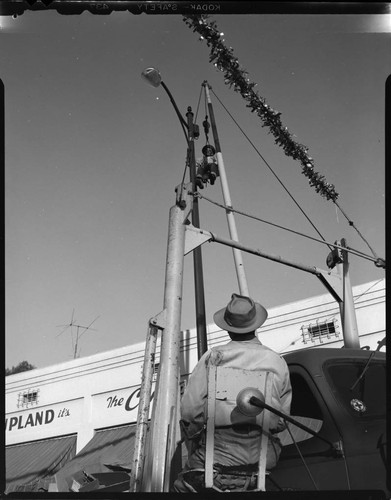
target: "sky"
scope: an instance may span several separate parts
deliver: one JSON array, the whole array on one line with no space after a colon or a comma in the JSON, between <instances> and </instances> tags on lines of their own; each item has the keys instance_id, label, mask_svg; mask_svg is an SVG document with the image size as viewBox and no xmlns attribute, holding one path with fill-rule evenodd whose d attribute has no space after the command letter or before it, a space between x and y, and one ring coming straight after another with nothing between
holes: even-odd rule
<instances>
[{"instance_id":1,"label":"sky","mask_svg":"<svg viewBox=\"0 0 391 500\"><path fill-rule=\"evenodd\" d=\"M134 15L128 12L114 12L108 16L84 14L65 16L49 10L0 19L0 77L5 87L5 228L6 368L25 360L39 368L72 360L78 332L77 356L86 356L146 340L148 320L162 311L163 305L169 208L175 204L175 187L181 183L185 171L186 143L176 114L162 87L152 88L140 77L143 69L157 67L183 115L190 105L202 130L195 146L197 159L206 141L201 124L206 114L202 83L206 80L213 89L212 99L232 201L235 209L314 237L319 237L264 163L260 153L328 242L346 238L348 246L372 256L366 245L335 205L315 192L301 172L300 164L286 155L239 94L225 84L223 74L210 63L208 46L186 26L181 15ZM317 171L336 187L341 207L380 257L385 257L385 81L391 73L391 15L246 14L212 15L238 61L267 103L281 114L281 120L298 142L307 146ZM269 308L325 293L325 288L315 276L252 255L242 254L251 297ZM327 246L237 214L235 219L241 244L308 265L326 269ZM213 323L213 313L224 306L238 289L231 248L208 242L202 248L207 324ZM185 256L181 329L195 327L193 259ZM200 227L229 238L225 210L200 199ZM384 278L384 271L369 260L350 254L350 275L352 286ZM220 181L200 192L220 204L223 200ZM248 136L241 132L220 101Z\"/></svg>"}]
</instances>

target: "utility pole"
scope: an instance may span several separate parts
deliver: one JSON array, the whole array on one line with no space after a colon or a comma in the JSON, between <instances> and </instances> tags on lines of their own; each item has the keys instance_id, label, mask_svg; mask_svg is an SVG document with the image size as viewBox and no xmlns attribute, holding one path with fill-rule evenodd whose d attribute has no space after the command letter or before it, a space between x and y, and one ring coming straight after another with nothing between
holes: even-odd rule
<instances>
[{"instance_id":1,"label":"utility pole","mask_svg":"<svg viewBox=\"0 0 391 500\"><path fill-rule=\"evenodd\" d=\"M338 252L341 260L336 265L338 272L341 277L343 290L343 300L339 303L344 341L344 348L360 348L359 336L352 289L350 279L348 253L346 249L346 241L343 237L340 242L335 243L342 247Z\"/></svg>"},{"instance_id":2,"label":"utility pole","mask_svg":"<svg viewBox=\"0 0 391 500\"><path fill-rule=\"evenodd\" d=\"M206 314L205 309L204 290L203 269L201 247L198 247L193 250L195 291L196 317L197 340L198 360L207 350ZM193 114L190 106L186 113L189 135L189 146L188 148L189 158L190 180L193 193L197 193L196 174L196 161L195 156L194 133ZM198 198L194 195L192 214L192 222L193 226L199 228L200 226Z\"/></svg>"},{"instance_id":3,"label":"utility pole","mask_svg":"<svg viewBox=\"0 0 391 500\"><path fill-rule=\"evenodd\" d=\"M239 241L234 215L230 208L232 208L232 204L225 168L219 139L216 124L213 107L210 96L208 81L204 81L203 84L205 89L207 100L208 109L210 117L212 130L216 152L216 156L217 160L223 196L225 206L227 207L226 212L230 236L233 241ZM249 292L241 251L233 247L233 254L239 289L241 295L249 296Z\"/></svg>"},{"instance_id":4,"label":"utility pole","mask_svg":"<svg viewBox=\"0 0 391 500\"><path fill-rule=\"evenodd\" d=\"M191 209L191 198L187 194L187 186L178 186L184 192L178 193L185 204L178 203L170 208L164 296L164 308L157 321L163 329L158 377L155 389L155 396L149 436L149 444L151 452L147 454L147 461L143 475L142 484L142 491L155 492L168 492L169 482L172 460L179 435L178 399L179 391L179 363L181 332L180 328L181 320L185 235L185 230L187 218ZM131 484L137 483L137 478L133 478Z\"/></svg>"}]
</instances>

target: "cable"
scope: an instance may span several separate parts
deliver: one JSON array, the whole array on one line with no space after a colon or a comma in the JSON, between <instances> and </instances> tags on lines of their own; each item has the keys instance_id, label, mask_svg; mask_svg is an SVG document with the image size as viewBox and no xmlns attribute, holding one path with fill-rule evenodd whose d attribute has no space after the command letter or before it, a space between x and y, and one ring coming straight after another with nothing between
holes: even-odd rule
<instances>
[{"instance_id":1,"label":"cable","mask_svg":"<svg viewBox=\"0 0 391 500\"><path fill-rule=\"evenodd\" d=\"M354 299L354 302L356 302L367 293L375 286L379 283L384 280L384 277L373 284L359 296Z\"/></svg>"},{"instance_id":2,"label":"cable","mask_svg":"<svg viewBox=\"0 0 391 500\"><path fill-rule=\"evenodd\" d=\"M204 199L209 202L219 207L249 218L256 220L287 231L295 234L312 240L319 243L325 244L330 247L335 248L343 249L350 253L374 262L378 261L373 257L369 256L360 251L358 251L350 247L347 248L334 244L328 242L323 239L321 240L318 239L305 234L285 227L265 220L258 217L235 209L231 206L229 207L214 201L203 195L202 196L199 192L193 193L193 195Z\"/></svg>"},{"instance_id":3,"label":"cable","mask_svg":"<svg viewBox=\"0 0 391 500\"><path fill-rule=\"evenodd\" d=\"M198 113L201 99L202 93L202 85L201 88L200 93L198 101L197 108L195 116L194 123L198 122L197 121Z\"/></svg>"},{"instance_id":4,"label":"cable","mask_svg":"<svg viewBox=\"0 0 391 500\"><path fill-rule=\"evenodd\" d=\"M369 244L368 242L361 233L355 225L354 223L347 215L342 209L336 200L334 201L333 199L333 201L338 208L348 221L349 225L354 228L362 239L367 245L371 251L377 262L378 260L379 262L379 257Z\"/></svg>"},{"instance_id":5,"label":"cable","mask_svg":"<svg viewBox=\"0 0 391 500\"><path fill-rule=\"evenodd\" d=\"M310 220L287 189L255 146L221 101L212 89L213 93L222 106L226 111L241 131L248 141L252 146L265 163L270 170L300 210L307 219L322 238L323 237ZM354 228L363 241L364 241L372 253L375 259L374 261L376 266L385 268L385 261L378 256L369 243L359 230L354 223L344 211L336 199L332 199L333 202L338 208L344 216L348 222L350 226Z\"/></svg>"},{"instance_id":6,"label":"cable","mask_svg":"<svg viewBox=\"0 0 391 500\"><path fill-rule=\"evenodd\" d=\"M318 234L324 242L325 240L322 235L295 199L271 167L241 127L216 94L212 89L213 94L237 126L247 140L272 173L283 188L302 213ZM329 246L329 249L332 250L332 246Z\"/></svg>"},{"instance_id":7,"label":"cable","mask_svg":"<svg viewBox=\"0 0 391 500\"><path fill-rule=\"evenodd\" d=\"M305 467L310 478L316 490L319 490L313 477L308 467L300 450L295 439L294 438L286 420L285 421L286 429L287 429L300 457L303 463L304 467Z\"/></svg>"}]
</instances>

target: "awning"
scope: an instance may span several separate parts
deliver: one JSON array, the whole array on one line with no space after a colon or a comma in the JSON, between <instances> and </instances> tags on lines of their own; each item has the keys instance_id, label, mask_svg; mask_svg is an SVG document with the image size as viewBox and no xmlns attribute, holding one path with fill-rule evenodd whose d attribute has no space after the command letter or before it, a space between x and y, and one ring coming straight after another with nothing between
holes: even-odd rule
<instances>
[{"instance_id":1,"label":"awning","mask_svg":"<svg viewBox=\"0 0 391 500\"><path fill-rule=\"evenodd\" d=\"M130 472L133 457L136 428L136 424L132 424L114 428L110 428L96 431L94 436L81 451L58 472L55 477L58 489L58 491L69 491L69 485L66 480L75 473L82 470L89 474L100 473L119 470Z\"/></svg>"},{"instance_id":2,"label":"awning","mask_svg":"<svg viewBox=\"0 0 391 500\"><path fill-rule=\"evenodd\" d=\"M76 450L76 435L54 438L31 442L24 444L13 445L6 447L6 493L13 491L37 491L39 488L39 484L44 482L45 478L49 478L59 471L65 464L75 456Z\"/></svg>"}]
</instances>

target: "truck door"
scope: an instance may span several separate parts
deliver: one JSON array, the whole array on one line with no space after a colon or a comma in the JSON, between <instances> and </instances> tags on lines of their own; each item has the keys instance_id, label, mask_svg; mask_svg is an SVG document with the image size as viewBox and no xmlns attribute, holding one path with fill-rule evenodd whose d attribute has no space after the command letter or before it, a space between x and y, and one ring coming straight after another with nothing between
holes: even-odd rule
<instances>
[{"instance_id":1,"label":"truck door","mask_svg":"<svg viewBox=\"0 0 391 500\"><path fill-rule=\"evenodd\" d=\"M337 450L341 440L341 436L321 393L308 372L301 365L289 365L292 388L292 395L291 416L312 429L325 440L315 437L292 424L288 424L290 432L286 430L279 434L283 447L277 467L271 471L270 478L275 480L279 487L297 490L342 490L348 489L348 484L345 460Z\"/></svg>"},{"instance_id":2,"label":"truck door","mask_svg":"<svg viewBox=\"0 0 391 500\"><path fill-rule=\"evenodd\" d=\"M339 427L342 435L350 481L351 489L379 489L387 492L386 479L387 472L385 452L386 442L386 368L385 355L381 353L372 358L368 352L368 359L334 359L326 362L323 369L329 384L335 404L333 412L340 423ZM379 356L384 355L384 360Z\"/></svg>"}]
</instances>

